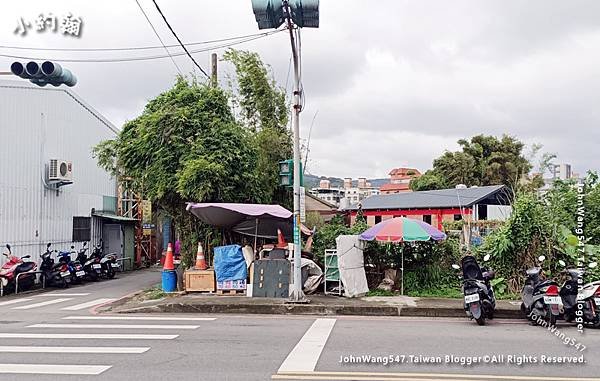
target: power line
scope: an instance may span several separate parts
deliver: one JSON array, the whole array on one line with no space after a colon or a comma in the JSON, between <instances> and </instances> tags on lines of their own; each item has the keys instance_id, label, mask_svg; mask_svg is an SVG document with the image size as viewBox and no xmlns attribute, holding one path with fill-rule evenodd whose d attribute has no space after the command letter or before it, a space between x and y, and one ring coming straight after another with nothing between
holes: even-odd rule
<instances>
[{"instance_id":1,"label":"power line","mask_svg":"<svg viewBox=\"0 0 600 381\"><path fill-rule=\"evenodd\" d=\"M19 50L59 51L72 52L84 52L107 51L128 51L143 50L162 49L165 47L169 48L178 47L182 47L178 44L172 44L170 45L140 46L136 46L116 48L58 48L36 47L28 47L16 46L0 45L0 48ZM275 31L270 31L245 35L195 42L188 42L184 44L187 46L205 45L207 44L237 40L253 37L261 37L270 35L280 30Z\"/></svg>"},{"instance_id":2,"label":"power line","mask_svg":"<svg viewBox=\"0 0 600 381\"><path fill-rule=\"evenodd\" d=\"M166 52L169 56L174 65L181 76L183 76L183 74L180 69L173 57L166 46L165 45L162 39L153 25L149 18L140 4L138 0L135 0L138 6L142 13L154 32L161 44L164 48Z\"/></svg>"},{"instance_id":3,"label":"power line","mask_svg":"<svg viewBox=\"0 0 600 381\"><path fill-rule=\"evenodd\" d=\"M177 35L171 26L162 12L159 6L155 0L152 0L157 10L170 30L181 46L198 69L208 78L210 78L210 77L204 70L196 61L190 53Z\"/></svg>"},{"instance_id":4,"label":"power line","mask_svg":"<svg viewBox=\"0 0 600 381\"><path fill-rule=\"evenodd\" d=\"M94 58L76 59L60 58L38 57L4 54L0 54L0 57L4 57L11 58L29 60L47 60L63 62L86 63L106 63L127 62L151 60L167 58L170 56L168 55L158 55L134 57L108 58ZM251 41L266 37L272 34L279 33L285 29L280 29L268 33L230 43L212 46L203 49L191 50L190 53L194 54L213 50L225 48ZM171 53L172 57L186 55L185 51L184 52Z\"/></svg>"}]
</instances>

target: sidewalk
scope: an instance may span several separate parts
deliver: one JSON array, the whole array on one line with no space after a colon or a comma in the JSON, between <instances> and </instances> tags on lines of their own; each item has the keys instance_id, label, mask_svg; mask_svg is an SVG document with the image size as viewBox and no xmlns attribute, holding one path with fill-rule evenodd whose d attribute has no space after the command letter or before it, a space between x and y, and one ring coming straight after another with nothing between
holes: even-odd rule
<instances>
[{"instance_id":1,"label":"sidewalk","mask_svg":"<svg viewBox=\"0 0 600 381\"><path fill-rule=\"evenodd\" d=\"M105 313L191 313L274 314L320 315L400 316L427 317L466 317L462 299L432 298L416 298L403 296L383 297L369 297L352 299L342 297L319 295L309 295L310 303L306 304L288 304L286 299L272 298L251 298L243 296L220 296L194 293L186 294L174 294L160 299L152 300L146 299L146 293L142 291L134 295L119 300L101 308L96 312ZM500 318L522 318L518 301L498 301L495 317Z\"/></svg>"}]
</instances>

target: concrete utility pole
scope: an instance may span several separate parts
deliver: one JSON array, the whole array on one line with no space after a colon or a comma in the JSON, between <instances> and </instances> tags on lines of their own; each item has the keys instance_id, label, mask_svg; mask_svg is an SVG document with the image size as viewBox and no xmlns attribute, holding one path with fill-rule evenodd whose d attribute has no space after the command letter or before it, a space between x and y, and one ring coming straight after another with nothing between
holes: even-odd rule
<instances>
[{"instance_id":1,"label":"concrete utility pole","mask_svg":"<svg viewBox=\"0 0 600 381\"><path fill-rule=\"evenodd\" d=\"M211 57L211 85L212 87L216 87L218 86L217 69L217 54L212 52Z\"/></svg>"},{"instance_id":2,"label":"concrete utility pole","mask_svg":"<svg viewBox=\"0 0 600 381\"><path fill-rule=\"evenodd\" d=\"M291 44L294 69L293 106L292 118L293 134L293 181L294 227L293 235L294 239L294 262L293 287L289 302L302 303L310 302L306 298L302 288L301 273L301 250L300 221L300 156L299 119L301 110L300 97L300 84L299 59L294 38L294 25L291 18L291 11L288 1L284 0L283 3L284 9L284 13L289 32Z\"/></svg>"}]
</instances>

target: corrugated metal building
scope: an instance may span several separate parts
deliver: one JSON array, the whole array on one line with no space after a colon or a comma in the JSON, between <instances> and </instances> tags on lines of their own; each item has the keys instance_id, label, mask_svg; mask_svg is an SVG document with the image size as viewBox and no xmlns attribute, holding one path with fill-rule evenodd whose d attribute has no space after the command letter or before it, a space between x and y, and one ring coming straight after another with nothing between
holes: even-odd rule
<instances>
[{"instance_id":1,"label":"corrugated metal building","mask_svg":"<svg viewBox=\"0 0 600 381\"><path fill-rule=\"evenodd\" d=\"M73 230L74 217L87 217L78 221L77 225L82 222L93 244L99 241L106 218L91 218L93 211L116 211L117 189L116 180L98 166L92 155L92 147L101 141L115 136L118 129L70 90L49 86L41 88L22 81L0 81L0 242L12 244L14 255L32 254L32 260L39 261L39 254L44 251L46 242L52 242L55 249L68 249L71 245L75 234ZM72 162L72 183L55 189L55 183L48 181L48 169L50 158Z\"/></svg>"}]
</instances>

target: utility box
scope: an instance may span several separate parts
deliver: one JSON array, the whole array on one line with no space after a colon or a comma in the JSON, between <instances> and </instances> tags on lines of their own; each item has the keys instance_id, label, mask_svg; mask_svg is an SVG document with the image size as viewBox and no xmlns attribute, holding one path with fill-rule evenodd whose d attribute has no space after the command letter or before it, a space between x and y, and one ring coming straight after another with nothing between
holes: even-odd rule
<instances>
[{"instance_id":1,"label":"utility box","mask_svg":"<svg viewBox=\"0 0 600 381\"><path fill-rule=\"evenodd\" d=\"M288 260L257 260L253 262L252 287L252 297L264 297L289 298L290 273L291 265Z\"/></svg>"},{"instance_id":2,"label":"utility box","mask_svg":"<svg viewBox=\"0 0 600 381\"><path fill-rule=\"evenodd\" d=\"M187 270L184 275L185 281L185 290L189 292L215 292L215 274L214 269L208 269L206 270Z\"/></svg>"}]
</instances>

